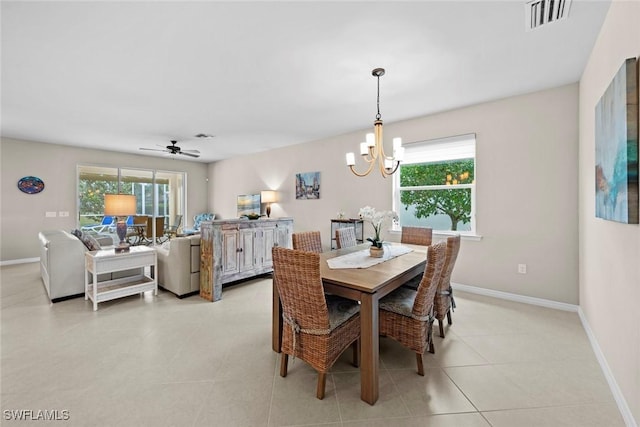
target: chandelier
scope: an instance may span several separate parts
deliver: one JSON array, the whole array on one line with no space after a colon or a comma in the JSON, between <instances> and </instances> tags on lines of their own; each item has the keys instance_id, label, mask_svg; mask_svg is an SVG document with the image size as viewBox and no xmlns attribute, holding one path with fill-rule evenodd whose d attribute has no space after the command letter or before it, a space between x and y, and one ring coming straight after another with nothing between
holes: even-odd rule
<instances>
[{"instance_id":1,"label":"chandelier","mask_svg":"<svg viewBox=\"0 0 640 427\"><path fill-rule=\"evenodd\" d=\"M396 172L404 156L404 148L401 146L402 142L400 137L393 138L393 157L385 155L383 144L383 124L380 112L380 77L385 74L384 68L376 68L372 71L372 75L377 78L377 111L376 118L374 122L374 133L370 133L366 134L366 141L360 144L360 153L368 166L365 172L361 173L355 169L355 154L352 152L346 154L346 162L352 173L360 177L367 176L373 169L377 162L380 172L384 178Z\"/></svg>"}]
</instances>

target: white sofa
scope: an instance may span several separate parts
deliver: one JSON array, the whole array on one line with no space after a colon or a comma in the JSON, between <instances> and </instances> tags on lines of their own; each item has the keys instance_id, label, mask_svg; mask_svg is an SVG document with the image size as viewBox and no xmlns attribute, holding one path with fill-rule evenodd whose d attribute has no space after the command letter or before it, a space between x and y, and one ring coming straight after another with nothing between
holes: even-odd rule
<instances>
[{"instance_id":1,"label":"white sofa","mask_svg":"<svg viewBox=\"0 0 640 427\"><path fill-rule=\"evenodd\" d=\"M161 247L156 247L158 263L158 282L159 286L173 293L180 298L199 292L200 286L200 235L193 235L191 236L179 237L173 238L169 241L164 243Z\"/></svg>"},{"instance_id":2,"label":"white sofa","mask_svg":"<svg viewBox=\"0 0 640 427\"><path fill-rule=\"evenodd\" d=\"M75 297L84 295L85 253L87 249L84 243L71 233L61 230L48 230L39 232L40 252L40 267L42 279L47 292L51 301L56 302ZM134 269L125 271L103 274L98 277L99 281L122 277L140 273L140 269ZM108 236L102 237L94 236L100 245L104 247L113 245L113 240Z\"/></svg>"}]
</instances>

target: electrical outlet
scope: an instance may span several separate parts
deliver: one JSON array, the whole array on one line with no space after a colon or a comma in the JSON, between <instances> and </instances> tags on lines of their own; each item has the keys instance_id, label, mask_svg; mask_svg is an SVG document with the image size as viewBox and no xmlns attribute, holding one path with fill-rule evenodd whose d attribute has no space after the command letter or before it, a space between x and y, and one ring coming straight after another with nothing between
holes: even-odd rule
<instances>
[{"instance_id":1,"label":"electrical outlet","mask_svg":"<svg viewBox=\"0 0 640 427\"><path fill-rule=\"evenodd\" d=\"M57 213L55 211L51 212L52 211L48 211L46 212L45 213L45 217L56 217L57 215Z\"/></svg>"},{"instance_id":2,"label":"electrical outlet","mask_svg":"<svg viewBox=\"0 0 640 427\"><path fill-rule=\"evenodd\" d=\"M518 273L522 274L526 274L527 272L527 265L525 264L518 264Z\"/></svg>"},{"instance_id":3,"label":"electrical outlet","mask_svg":"<svg viewBox=\"0 0 640 427\"><path fill-rule=\"evenodd\" d=\"M69 216L69 212L67 211L60 211L58 214L59 217L67 217Z\"/></svg>"}]
</instances>

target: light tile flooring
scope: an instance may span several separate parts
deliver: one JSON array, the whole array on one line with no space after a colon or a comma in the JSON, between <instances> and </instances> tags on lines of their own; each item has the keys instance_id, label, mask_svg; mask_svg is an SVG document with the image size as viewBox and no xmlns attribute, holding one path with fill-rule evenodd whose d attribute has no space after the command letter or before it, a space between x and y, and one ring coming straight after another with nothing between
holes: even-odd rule
<instances>
[{"instance_id":1,"label":"light tile flooring","mask_svg":"<svg viewBox=\"0 0 640 427\"><path fill-rule=\"evenodd\" d=\"M278 376L279 357L271 349L271 278L262 278L224 289L222 301L213 304L195 296L180 300L168 292L135 296L100 304L96 313L82 297L50 305L39 276L38 263L1 267L1 395L2 425L42 425L44 421L12 422L10 410L32 410L34 419L39 411L67 411L70 420L53 423L72 426L385 426L620 426L624 424L576 314L468 294L457 293L458 306L445 339L436 338L436 355L426 354L424 378L415 374L415 355L387 338L380 339L380 400L372 407L359 399L359 372L349 364L348 351L337 363L328 377L326 398L320 401L315 398L316 374L300 359L291 364L287 378Z\"/></svg>"}]
</instances>

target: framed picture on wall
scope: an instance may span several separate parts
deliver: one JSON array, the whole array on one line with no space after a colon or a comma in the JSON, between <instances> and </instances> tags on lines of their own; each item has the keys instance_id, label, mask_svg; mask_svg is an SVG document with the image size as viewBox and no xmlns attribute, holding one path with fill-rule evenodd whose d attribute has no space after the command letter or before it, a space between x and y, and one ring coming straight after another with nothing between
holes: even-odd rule
<instances>
[{"instance_id":1,"label":"framed picture on wall","mask_svg":"<svg viewBox=\"0 0 640 427\"><path fill-rule=\"evenodd\" d=\"M320 172L307 172L305 173L297 173L295 177L296 193L296 199L320 199Z\"/></svg>"},{"instance_id":2,"label":"framed picture on wall","mask_svg":"<svg viewBox=\"0 0 640 427\"><path fill-rule=\"evenodd\" d=\"M639 224L638 145L638 62L636 58L630 58L625 60L596 106L595 117L595 201L596 217L629 224Z\"/></svg>"},{"instance_id":3,"label":"framed picture on wall","mask_svg":"<svg viewBox=\"0 0 640 427\"><path fill-rule=\"evenodd\" d=\"M248 195L237 195L237 213L238 217L245 215L260 215L260 203L261 201L260 194L252 194Z\"/></svg>"}]
</instances>

